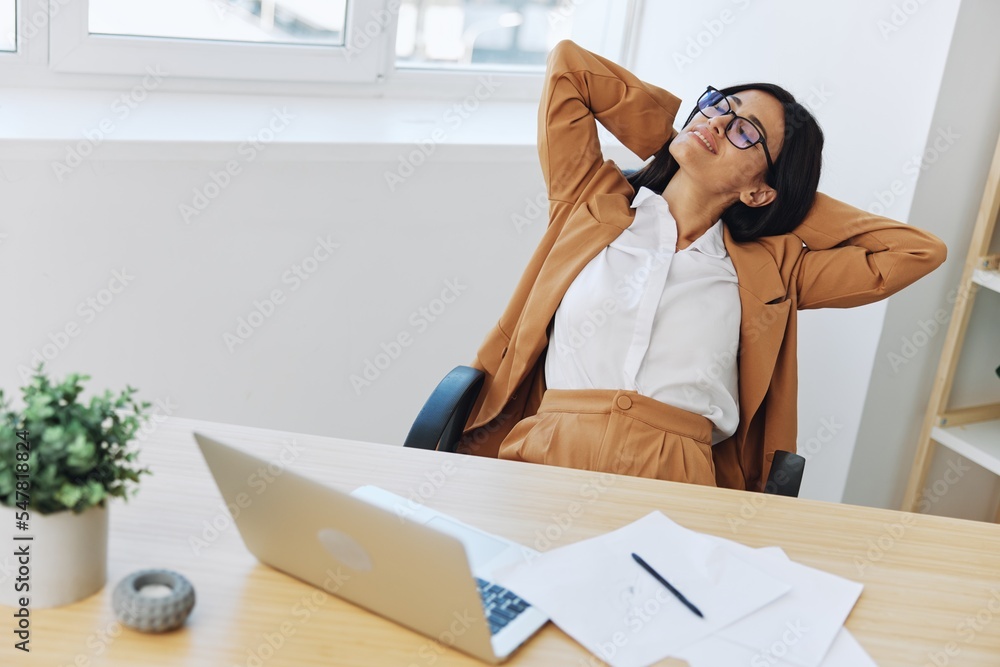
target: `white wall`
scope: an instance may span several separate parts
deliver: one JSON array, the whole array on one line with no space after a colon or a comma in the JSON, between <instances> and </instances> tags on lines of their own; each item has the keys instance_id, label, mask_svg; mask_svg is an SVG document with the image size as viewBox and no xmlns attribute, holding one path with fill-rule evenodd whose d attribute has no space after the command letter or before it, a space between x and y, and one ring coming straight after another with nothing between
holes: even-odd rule
<instances>
[{"instance_id":1,"label":"white wall","mask_svg":"<svg viewBox=\"0 0 1000 667\"><path fill-rule=\"evenodd\" d=\"M0 387L20 386L17 365L30 365L32 355L73 321L80 330L48 365L57 372L90 371L95 388L137 386L145 397L177 405L177 415L400 444L424 399L448 369L471 360L480 341L495 322L545 223L518 231L510 220L543 190L535 152L526 148L517 162L494 162L474 149L457 149L461 162L439 146L434 164L425 164L391 194L383 175L397 160L300 162L284 159L275 146L250 165L188 226L177 210L219 165L219 161L89 160L59 185L47 161L1 162L0 196L6 212L0 226L0 284L4 285L0 306L8 318L0 336ZM230 351L222 338L277 288L286 299L245 342ZM413 339L371 385L355 391L349 379L402 333ZM316 249L319 236L341 245L299 287L282 277ZM134 277L99 314L77 305L106 288L116 269ZM450 280L460 283L459 296L430 322L418 309L432 308Z\"/></svg>"},{"instance_id":2,"label":"white wall","mask_svg":"<svg viewBox=\"0 0 1000 667\"><path fill-rule=\"evenodd\" d=\"M152 148L145 159L92 157L62 184L53 177L50 160L62 152L55 142L48 150L15 162L0 155L0 194L6 214L0 224L0 306L9 319L0 334L0 387L19 386L18 368L71 321L81 329L48 365L58 373L81 369L94 375L94 388L133 385L182 416L385 442L401 442L422 402L447 369L470 360L483 336L496 320L541 232L542 220L518 233L512 215L530 216L543 184L532 148L499 153L490 148L443 147L394 193L385 186L384 171L397 165L394 150L303 160L276 148L252 163L190 226L182 222L177 209L221 162L181 150L164 159ZM804 3L713 2L684 5L687 18L678 20L673 4L648 2L634 70L692 102L708 82L718 86L744 80L774 80L811 103L828 137L823 190L861 207L877 203L876 195L904 176L903 163L924 150L957 9L953 3L926 3L895 32L882 36L877 21L891 20L892 2ZM834 439L821 447L807 469L804 496L840 501L884 319L885 303L854 310L806 313L801 316L800 449L819 433L823 418L841 425ZM230 353L222 336L275 288L288 298L247 341ZM401 333L413 340L373 383L357 393L349 380ZM318 235L341 245L297 291L281 276L314 250ZM106 287L114 271L124 267L135 279L89 322L77 304ZM733 15L692 63L679 68L672 55L713 25L725 8ZM452 278L467 287L423 330L418 309L430 306ZM916 190L908 180L886 214L906 220ZM906 113L892 113L877 103L906 99ZM909 290L915 297L927 288L923 281Z\"/></svg>"},{"instance_id":3,"label":"white wall","mask_svg":"<svg viewBox=\"0 0 1000 667\"><path fill-rule=\"evenodd\" d=\"M957 11L957 3L904 3L886 0L853 0L835 3L805 3L792 0L713 0L695 4L647 3L635 70L642 76L683 96L685 115L707 84L719 87L742 82L760 81L778 83L812 109L825 133L824 170L819 189L852 205L907 221L916 188L903 169L908 160L924 151ZM799 450L809 456L801 496L839 502L843 494L885 313L886 302L850 310L803 311L800 315L799 352ZM906 291L917 299L929 289L922 280ZM894 180L903 181L895 195L890 189ZM905 112L895 111L894 105L903 99ZM908 15L898 6L912 4Z\"/></svg>"},{"instance_id":4,"label":"white wall","mask_svg":"<svg viewBox=\"0 0 1000 667\"><path fill-rule=\"evenodd\" d=\"M948 149L932 156L917 182L909 222L937 233L950 246L947 264L926 279L922 293L903 293L891 300L878 350L845 497L850 503L899 508L906 488L921 426L948 326L933 327L936 315L951 318L954 292L960 280L1000 128L1000 43L994 32L1000 21L1000 4L987 0L965 0L962 4L929 134L932 139L941 128L958 137ZM992 370L1000 363L997 328L1000 317L1000 296L982 289L976 299L957 373L950 407L957 408L1000 401L1000 384ZM942 446L938 448L925 487L931 513L992 521L996 505L997 477ZM951 464L961 475L956 485L954 473L945 474ZM900 419L887 419L885 415L899 415Z\"/></svg>"}]
</instances>

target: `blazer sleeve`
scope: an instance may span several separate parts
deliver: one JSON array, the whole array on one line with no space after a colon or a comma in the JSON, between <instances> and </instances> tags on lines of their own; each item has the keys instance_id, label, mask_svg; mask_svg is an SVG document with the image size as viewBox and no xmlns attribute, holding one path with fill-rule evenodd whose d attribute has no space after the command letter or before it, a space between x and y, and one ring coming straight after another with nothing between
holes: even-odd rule
<instances>
[{"instance_id":1,"label":"blazer sleeve","mask_svg":"<svg viewBox=\"0 0 1000 667\"><path fill-rule=\"evenodd\" d=\"M644 160L653 155L674 133L672 126L681 100L669 92L640 80L624 68L579 46L570 40L562 40L550 51L539 110L538 129L538 150L549 199L555 202L575 203L588 183L604 162L595 121L599 121L628 148Z\"/></svg>"},{"instance_id":2,"label":"blazer sleeve","mask_svg":"<svg viewBox=\"0 0 1000 667\"><path fill-rule=\"evenodd\" d=\"M793 275L800 309L828 307L852 307L881 300L904 288L935 269L945 261L948 251L941 240L926 231L861 210L818 192L813 206L806 218L793 232L805 245Z\"/></svg>"}]
</instances>

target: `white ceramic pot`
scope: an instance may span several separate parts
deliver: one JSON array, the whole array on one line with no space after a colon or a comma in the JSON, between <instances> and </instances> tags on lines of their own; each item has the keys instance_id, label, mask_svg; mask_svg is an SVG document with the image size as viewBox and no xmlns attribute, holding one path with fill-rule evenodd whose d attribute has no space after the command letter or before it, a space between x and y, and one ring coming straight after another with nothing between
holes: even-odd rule
<instances>
[{"instance_id":1,"label":"white ceramic pot","mask_svg":"<svg viewBox=\"0 0 1000 667\"><path fill-rule=\"evenodd\" d=\"M29 529L25 531L18 530L15 525L17 509L0 505L0 535L4 536L3 553L0 557L0 605L20 607L20 598L27 597L30 610L66 605L83 599L101 590L105 584L107 571L108 513L106 507L93 507L79 514L64 511L46 515L30 509ZM27 564L22 564L15 552L24 547L28 549ZM23 567L27 567L27 581L23 580ZM32 540L15 540L15 538L33 536ZM28 590L15 590L27 583Z\"/></svg>"}]
</instances>

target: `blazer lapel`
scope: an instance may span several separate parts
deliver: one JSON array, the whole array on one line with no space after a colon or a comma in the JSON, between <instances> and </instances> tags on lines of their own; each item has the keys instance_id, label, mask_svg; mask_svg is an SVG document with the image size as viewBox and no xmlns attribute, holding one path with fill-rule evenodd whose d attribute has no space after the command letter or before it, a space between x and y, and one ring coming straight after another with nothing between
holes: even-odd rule
<instances>
[{"instance_id":1,"label":"blazer lapel","mask_svg":"<svg viewBox=\"0 0 1000 667\"><path fill-rule=\"evenodd\" d=\"M602 193L596 195L568 219L565 227L546 258L526 302L519 327L517 341L511 340L511 348L514 355L509 382L508 391L513 392L524 379L547 343L547 329L562 298L577 275L599 252L621 234L634 220L634 210L630 206L628 197L618 193Z\"/></svg>"},{"instance_id":2,"label":"blazer lapel","mask_svg":"<svg viewBox=\"0 0 1000 667\"><path fill-rule=\"evenodd\" d=\"M741 314L739 359L739 394L741 418L737 432L737 442L743 442L750 424L768 390L778 354L785 336L791 302L787 297L787 291L772 255L759 243L738 243L734 241L728 228L724 226L724 242L736 271L740 290Z\"/></svg>"}]
</instances>

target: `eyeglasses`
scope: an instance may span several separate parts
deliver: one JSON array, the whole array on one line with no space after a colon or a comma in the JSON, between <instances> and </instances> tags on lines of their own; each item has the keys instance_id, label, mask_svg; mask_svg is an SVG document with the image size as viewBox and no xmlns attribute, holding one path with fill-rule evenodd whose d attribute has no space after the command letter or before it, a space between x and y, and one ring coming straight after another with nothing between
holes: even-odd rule
<instances>
[{"instance_id":1,"label":"eyeglasses","mask_svg":"<svg viewBox=\"0 0 1000 667\"><path fill-rule=\"evenodd\" d=\"M737 148L743 150L748 149L759 143L763 147L769 172L773 177L773 164L762 132L758 126L748 119L735 114L731 107L728 98L714 87L709 86L705 93L699 98L697 104L699 112L707 118L712 118L723 115L732 114L733 118L726 127L725 134L729 141ZM692 112L688 120L689 124L696 112Z\"/></svg>"}]
</instances>

